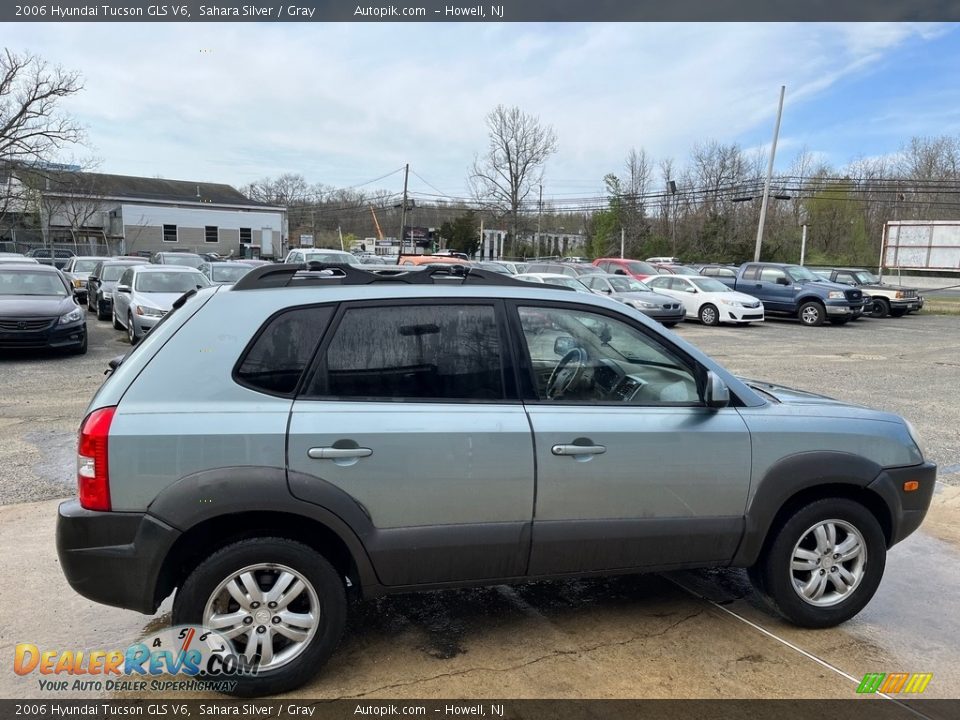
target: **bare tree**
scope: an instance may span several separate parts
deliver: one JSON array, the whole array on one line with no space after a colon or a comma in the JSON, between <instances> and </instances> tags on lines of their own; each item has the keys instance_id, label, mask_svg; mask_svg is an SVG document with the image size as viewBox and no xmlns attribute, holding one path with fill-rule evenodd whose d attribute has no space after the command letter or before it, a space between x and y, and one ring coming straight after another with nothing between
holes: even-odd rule
<instances>
[{"instance_id":1,"label":"bare tree","mask_svg":"<svg viewBox=\"0 0 960 720\"><path fill-rule=\"evenodd\" d=\"M511 241L515 243L517 239L520 211L536 186L542 181L543 168L548 158L557 151L557 137L552 127L543 125L536 116L525 114L517 107L498 105L486 118L489 135L488 148L482 156L476 157L471 168L469 180L474 195L477 200L488 204L510 219Z\"/></svg>"},{"instance_id":2,"label":"bare tree","mask_svg":"<svg viewBox=\"0 0 960 720\"><path fill-rule=\"evenodd\" d=\"M60 110L61 100L82 90L79 74L49 64L37 56L29 53L18 53L5 48L0 54L0 168L4 186L0 190L0 220L10 211L22 212L26 189L15 179L13 170L24 164L35 166L51 161L58 151L69 145L83 142L84 134L80 125Z\"/></svg>"}]
</instances>

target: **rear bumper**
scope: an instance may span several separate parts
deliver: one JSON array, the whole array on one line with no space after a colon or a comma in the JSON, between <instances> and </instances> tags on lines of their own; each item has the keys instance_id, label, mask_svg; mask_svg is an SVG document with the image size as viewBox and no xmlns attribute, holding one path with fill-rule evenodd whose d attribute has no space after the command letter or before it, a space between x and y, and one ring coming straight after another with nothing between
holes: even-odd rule
<instances>
[{"instance_id":1,"label":"rear bumper","mask_svg":"<svg viewBox=\"0 0 960 720\"><path fill-rule=\"evenodd\" d=\"M57 552L66 580L76 592L96 602L152 614L162 598L156 598L156 587L162 563L180 532L150 515L139 513L98 512L83 509L76 499L59 505L56 535Z\"/></svg>"},{"instance_id":2,"label":"rear bumper","mask_svg":"<svg viewBox=\"0 0 960 720\"><path fill-rule=\"evenodd\" d=\"M890 546L902 541L919 527L928 510L933 495L936 479L936 465L928 462L921 465L886 469L873 481L867 487L882 497L890 511L891 519ZM917 490L905 493L903 486L906 481L917 481L919 485Z\"/></svg>"}]
</instances>

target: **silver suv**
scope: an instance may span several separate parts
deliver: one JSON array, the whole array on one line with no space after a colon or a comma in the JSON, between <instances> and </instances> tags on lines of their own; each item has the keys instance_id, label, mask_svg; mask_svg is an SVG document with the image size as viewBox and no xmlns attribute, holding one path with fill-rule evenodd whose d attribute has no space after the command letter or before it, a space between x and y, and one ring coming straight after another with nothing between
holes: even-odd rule
<instances>
[{"instance_id":1,"label":"silver suv","mask_svg":"<svg viewBox=\"0 0 960 720\"><path fill-rule=\"evenodd\" d=\"M59 508L57 540L62 569L77 592L100 602L151 613L176 589L172 621L215 629L260 669L256 676L241 676L233 693L249 695L283 692L306 682L332 654L344 629L348 599L419 590L604 573L612 574L707 566L745 566L759 591L789 620L804 627L828 627L847 620L865 607L880 583L887 550L919 527L933 492L936 468L924 460L912 427L897 416L786 388L738 379L691 345L622 302L457 266L416 271L291 264L255 268L235 285L190 291L119 365L94 397L82 424L78 452L79 497Z\"/></svg>"}]
</instances>

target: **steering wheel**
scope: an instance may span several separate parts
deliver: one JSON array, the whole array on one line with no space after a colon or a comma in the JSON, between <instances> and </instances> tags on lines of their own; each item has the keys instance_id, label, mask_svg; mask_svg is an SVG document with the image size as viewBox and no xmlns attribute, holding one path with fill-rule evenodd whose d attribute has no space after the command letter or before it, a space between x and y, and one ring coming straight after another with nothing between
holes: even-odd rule
<instances>
[{"instance_id":1,"label":"steering wheel","mask_svg":"<svg viewBox=\"0 0 960 720\"><path fill-rule=\"evenodd\" d=\"M547 399L557 399L568 391L582 376L588 360L587 352L583 348L574 347L563 356L552 371L546 387L546 393Z\"/></svg>"}]
</instances>

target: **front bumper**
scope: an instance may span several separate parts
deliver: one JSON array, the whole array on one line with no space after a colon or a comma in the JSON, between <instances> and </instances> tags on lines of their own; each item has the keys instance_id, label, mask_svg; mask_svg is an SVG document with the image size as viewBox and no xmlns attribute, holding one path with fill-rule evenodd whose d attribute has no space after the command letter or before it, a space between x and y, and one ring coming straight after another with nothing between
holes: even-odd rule
<instances>
[{"instance_id":1,"label":"front bumper","mask_svg":"<svg viewBox=\"0 0 960 720\"><path fill-rule=\"evenodd\" d=\"M87 331L85 320L60 326L54 319L48 327L38 330L0 330L0 348L11 349L61 349L81 346L85 339Z\"/></svg>"},{"instance_id":2,"label":"front bumper","mask_svg":"<svg viewBox=\"0 0 960 720\"><path fill-rule=\"evenodd\" d=\"M871 483L867 487L882 497L890 511L891 521L889 546L891 546L903 540L919 527L929 507L935 487L937 469L935 464L927 462L920 465L894 468L887 468ZM919 485L917 490L905 493L903 486L906 481L916 481Z\"/></svg>"},{"instance_id":3,"label":"front bumper","mask_svg":"<svg viewBox=\"0 0 960 720\"><path fill-rule=\"evenodd\" d=\"M762 306L758 308L751 308L728 306L720 304L721 320L725 322L764 322L764 309Z\"/></svg>"},{"instance_id":4,"label":"front bumper","mask_svg":"<svg viewBox=\"0 0 960 720\"><path fill-rule=\"evenodd\" d=\"M181 532L148 514L138 513L103 512L84 510L75 498L59 505L56 535L57 552L64 575L73 589L86 598L105 604L152 614L163 598L156 598L156 589L162 563Z\"/></svg>"},{"instance_id":5,"label":"front bumper","mask_svg":"<svg viewBox=\"0 0 960 720\"><path fill-rule=\"evenodd\" d=\"M662 323L673 322L679 322L685 319L687 313L682 305L676 309L665 310L661 308L636 308L648 317Z\"/></svg>"},{"instance_id":6,"label":"front bumper","mask_svg":"<svg viewBox=\"0 0 960 720\"><path fill-rule=\"evenodd\" d=\"M863 302L833 301L827 301L825 304L825 309L828 316L833 317L856 317L862 314L864 306Z\"/></svg>"}]
</instances>

